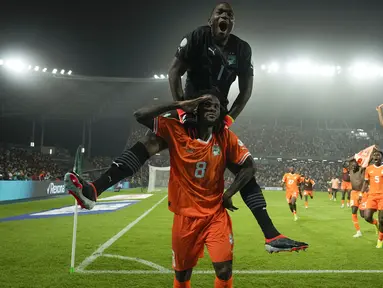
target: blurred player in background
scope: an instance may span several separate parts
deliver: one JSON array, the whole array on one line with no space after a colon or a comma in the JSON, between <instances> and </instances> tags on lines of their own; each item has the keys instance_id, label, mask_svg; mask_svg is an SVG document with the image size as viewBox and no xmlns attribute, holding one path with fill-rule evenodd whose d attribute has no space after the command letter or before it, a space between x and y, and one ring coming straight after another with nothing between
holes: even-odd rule
<instances>
[{"instance_id":1,"label":"blurred player in background","mask_svg":"<svg viewBox=\"0 0 383 288\"><path fill-rule=\"evenodd\" d=\"M288 173L284 174L282 181L282 186L286 191L286 200L292 213L294 217L294 221L298 220L296 203L299 192L299 187L301 179L300 175L295 173L295 171L294 167L290 167Z\"/></svg>"},{"instance_id":2,"label":"blurred player in background","mask_svg":"<svg viewBox=\"0 0 383 288\"><path fill-rule=\"evenodd\" d=\"M328 191L328 197L330 201L333 200L332 190L331 186L332 187L331 183L331 179L328 179L330 180L326 182L328 187L327 189Z\"/></svg>"},{"instance_id":3,"label":"blurred player in background","mask_svg":"<svg viewBox=\"0 0 383 288\"><path fill-rule=\"evenodd\" d=\"M252 52L249 44L231 33L233 29L235 20L233 9L228 3L223 2L216 5L209 15L208 25L202 26L189 33L181 40L169 70L169 84L173 99L177 101L192 99L202 90L216 88L219 92L219 98L221 106L226 109L223 124L229 127L242 111L251 96L253 85L253 77ZM148 133L145 137L132 146L125 149L121 155L115 159L109 169L93 182L87 182L74 173L67 173L64 180L66 190L74 196L83 208L92 209L98 196L110 187L121 180L136 174L148 159L152 156L167 148L167 144L164 140L152 133ZM265 247L267 251L294 251L302 243L290 239L280 234L274 225L267 211L267 205L261 189L254 176L247 185L241 189L240 193L243 200L254 216L265 237ZM191 138L195 132L193 126L196 121L195 115L178 109L179 116L190 131ZM230 110L227 110L229 89L236 78L238 78L239 92ZM235 175L239 172L240 166L228 162L228 169ZM181 78L187 72L186 83L183 91Z\"/></svg>"},{"instance_id":4,"label":"blurred player in background","mask_svg":"<svg viewBox=\"0 0 383 288\"><path fill-rule=\"evenodd\" d=\"M376 109L378 113L379 121L380 124L383 128L383 110L382 112L383 108L383 104L382 104L380 105L379 105Z\"/></svg>"},{"instance_id":5,"label":"blurred player in background","mask_svg":"<svg viewBox=\"0 0 383 288\"><path fill-rule=\"evenodd\" d=\"M368 222L375 225L379 225L379 230L377 243L376 248L383 248L383 167L382 162L383 152L375 150L372 155L372 160L373 164L367 167L365 173L365 179L362 191L366 193L368 186L369 188L367 202L367 206L364 212L364 219ZM373 217L374 213L378 211L378 222Z\"/></svg>"},{"instance_id":6,"label":"blurred player in background","mask_svg":"<svg viewBox=\"0 0 383 288\"><path fill-rule=\"evenodd\" d=\"M311 177L307 176L306 176L303 181L304 191L303 196L304 194L305 200L305 207L307 210L308 206L308 198L309 196L312 200L313 198L313 188L315 184L315 182Z\"/></svg>"},{"instance_id":7,"label":"blurred player in background","mask_svg":"<svg viewBox=\"0 0 383 288\"><path fill-rule=\"evenodd\" d=\"M193 100L179 101L150 108L143 108L135 112L137 121L151 129L158 136L164 139L168 143L171 166L168 188L168 208L174 215L172 235L173 267L175 271L174 288L184 288L191 287L190 281L193 269L203 254L205 244L210 255L216 275L214 288L232 288L232 261L234 244L231 219L224 206L232 211L236 209L232 204L231 197L252 178L255 172L255 164L248 150L230 129L224 129L222 124L224 114L220 113L220 103L217 97L210 91L200 92L203 97ZM182 109L186 112L197 110L197 127L194 140L189 134L189 130L177 119L161 117L160 115L175 109ZM238 164L240 169L235 179L224 194L224 174L227 161Z\"/></svg>"},{"instance_id":8,"label":"blurred player in background","mask_svg":"<svg viewBox=\"0 0 383 288\"><path fill-rule=\"evenodd\" d=\"M350 179L349 168L347 167L343 167L342 176L341 190L342 190L341 208L344 208L344 204L346 196L347 194L347 207L350 207L350 196L352 188L351 185Z\"/></svg>"},{"instance_id":9,"label":"blurred player in background","mask_svg":"<svg viewBox=\"0 0 383 288\"><path fill-rule=\"evenodd\" d=\"M364 182L365 168L360 167L357 163L355 159L352 159L349 163L349 172L352 188L350 206L351 204L352 220L357 233L352 237L357 238L362 236L360 229L360 225L359 225L357 213L359 208L361 217L364 218L365 201L367 198L367 193L362 193L362 187Z\"/></svg>"},{"instance_id":10,"label":"blurred player in background","mask_svg":"<svg viewBox=\"0 0 383 288\"><path fill-rule=\"evenodd\" d=\"M331 183L332 197L333 201L336 201L337 193L339 189L340 185L340 180L335 176L331 179Z\"/></svg>"}]
</instances>

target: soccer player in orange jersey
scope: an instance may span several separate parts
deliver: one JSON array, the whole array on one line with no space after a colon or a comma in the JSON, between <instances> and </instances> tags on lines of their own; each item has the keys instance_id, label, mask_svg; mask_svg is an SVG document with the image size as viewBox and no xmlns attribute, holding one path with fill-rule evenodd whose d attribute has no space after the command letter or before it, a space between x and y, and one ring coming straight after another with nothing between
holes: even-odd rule
<instances>
[{"instance_id":1,"label":"soccer player in orange jersey","mask_svg":"<svg viewBox=\"0 0 383 288\"><path fill-rule=\"evenodd\" d=\"M289 169L289 173L287 173L283 176L282 183L282 187L286 189L286 199L290 209L293 214L294 218L294 222L298 220L296 203L299 192L299 185L301 180L301 176L300 175L295 173L295 171L294 167L290 167Z\"/></svg>"},{"instance_id":2,"label":"soccer player in orange jersey","mask_svg":"<svg viewBox=\"0 0 383 288\"><path fill-rule=\"evenodd\" d=\"M216 273L214 288L232 287L232 261L234 244L231 219L224 207L232 211L236 210L232 203L231 197L242 188L254 177L255 165L249 151L231 130L223 128L220 110L220 103L217 97L210 91L201 92L203 97L192 100L180 101L157 107L140 109L135 114L137 121L151 129L168 144L171 168L168 189L168 208L174 215L172 234L173 267L175 271L174 288L191 287L190 281L193 268L202 256L206 245ZM160 114L176 109L180 109L189 113L196 110L197 119L196 138L190 137L189 130L177 119L161 117ZM239 164L241 168L230 187L224 192L224 174L227 162Z\"/></svg>"},{"instance_id":3,"label":"soccer player in orange jersey","mask_svg":"<svg viewBox=\"0 0 383 288\"><path fill-rule=\"evenodd\" d=\"M307 210L308 206L308 197L310 196L311 199L313 199L313 188L315 184L315 182L311 177L307 176L303 179L304 192L305 202L305 207Z\"/></svg>"},{"instance_id":4,"label":"soccer player in orange jersey","mask_svg":"<svg viewBox=\"0 0 383 288\"><path fill-rule=\"evenodd\" d=\"M369 189L366 208L364 213L365 219L367 222L377 225L376 220L373 219L373 214L378 210L378 216L379 230L378 235L377 248L383 248L383 167L382 162L383 152L375 150L372 155L372 160L373 164L367 167L365 173L365 181L363 187L363 191L367 191L368 186Z\"/></svg>"},{"instance_id":5,"label":"soccer player in orange jersey","mask_svg":"<svg viewBox=\"0 0 383 288\"><path fill-rule=\"evenodd\" d=\"M347 207L350 207L350 198L352 187L351 188L350 176L348 167L343 167L342 176L341 190L342 190L341 208L344 208L344 204L346 195L347 195Z\"/></svg>"}]
</instances>

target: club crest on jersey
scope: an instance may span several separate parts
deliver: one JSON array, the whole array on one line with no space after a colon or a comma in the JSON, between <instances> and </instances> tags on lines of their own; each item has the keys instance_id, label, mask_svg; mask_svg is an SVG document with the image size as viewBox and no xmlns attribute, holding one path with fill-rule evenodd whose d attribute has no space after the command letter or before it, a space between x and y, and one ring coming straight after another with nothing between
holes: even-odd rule
<instances>
[{"instance_id":1,"label":"club crest on jersey","mask_svg":"<svg viewBox=\"0 0 383 288\"><path fill-rule=\"evenodd\" d=\"M229 65L235 65L237 64L237 60L236 55L233 55L229 54L227 60Z\"/></svg>"},{"instance_id":2,"label":"club crest on jersey","mask_svg":"<svg viewBox=\"0 0 383 288\"><path fill-rule=\"evenodd\" d=\"M220 155L221 151L220 147L218 146L220 145L215 144L212 149L212 152L214 156L216 156Z\"/></svg>"}]
</instances>

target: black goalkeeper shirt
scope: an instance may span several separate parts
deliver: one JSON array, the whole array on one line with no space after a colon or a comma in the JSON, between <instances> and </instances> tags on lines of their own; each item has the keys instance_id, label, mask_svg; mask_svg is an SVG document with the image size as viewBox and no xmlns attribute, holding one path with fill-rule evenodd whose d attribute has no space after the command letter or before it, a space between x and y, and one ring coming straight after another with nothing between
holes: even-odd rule
<instances>
[{"instance_id":1,"label":"black goalkeeper shirt","mask_svg":"<svg viewBox=\"0 0 383 288\"><path fill-rule=\"evenodd\" d=\"M224 99L220 99L221 105L227 108L229 90L231 85L239 75L244 77L253 76L253 67L251 59L252 55L251 49L248 43L244 41L232 34L230 35L227 43L224 48L220 50L214 42L210 26L201 26L185 36L182 40L177 50L176 55L177 58L187 64L188 68L184 94L185 100L194 98L199 91L215 88L218 89Z\"/></svg>"}]
</instances>

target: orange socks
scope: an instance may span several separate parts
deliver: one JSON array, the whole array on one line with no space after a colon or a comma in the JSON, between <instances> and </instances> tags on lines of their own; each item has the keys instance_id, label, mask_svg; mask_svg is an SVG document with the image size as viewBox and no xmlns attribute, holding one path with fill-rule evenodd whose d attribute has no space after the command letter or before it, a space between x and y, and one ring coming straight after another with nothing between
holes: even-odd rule
<instances>
[{"instance_id":1,"label":"orange socks","mask_svg":"<svg viewBox=\"0 0 383 288\"><path fill-rule=\"evenodd\" d=\"M375 225L379 224L378 223L376 219L373 219L373 220L372 224Z\"/></svg>"},{"instance_id":2,"label":"orange socks","mask_svg":"<svg viewBox=\"0 0 383 288\"><path fill-rule=\"evenodd\" d=\"M220 279L216 277L215 280L214 284L214 288L232 288L233 286L233 277L232 277L228 280L227 281L223 280Z\"/></svg>"},{"instance_id":3,"label":"orange socks","mask_svg":"<svg viewBox=\"0 0 383 288\"><path fill-rule=\"evenodd\" d=\"M308 208L308 201L305 201L305 207Z\"/></svg>"},{"instance_id":4,"label":"orange socks","mask_svg":"<svg viewBox=\"0 0 383 288\"><path fill-rule=\"evenodd\" d=\"M383 241L383 232L379 232L378 240Z\"/></svg>"},{"instance_id":5,"label":"orange socks","mask_svg":"<svg viewBox=\"0 0 383 288\"><path fill-rule=\"evenodd\" d=\"M190 280L183 282L179 282L174 276L173 288L191 288L191 282Z\"/></svg>"},{"instance_id":6,"label":"orange socks","mask_svg":"<svg viewBox=\"0 0 383 288\"><path fill-rule=\"evenodd\" d=\"M360 226L359 226L357 214L352 214L352 218L354 226L357 231L360 231Z\"/></svg>"},{"instance_id":7,"label":"orange socks","mask_svg":"<svg viewBox=\"0 0 383 288\"><path fill-rule=\"evenodd\" d=\"M341 200L341 204L344 205L344 200Z\"/></svg>"}]
</instances>

